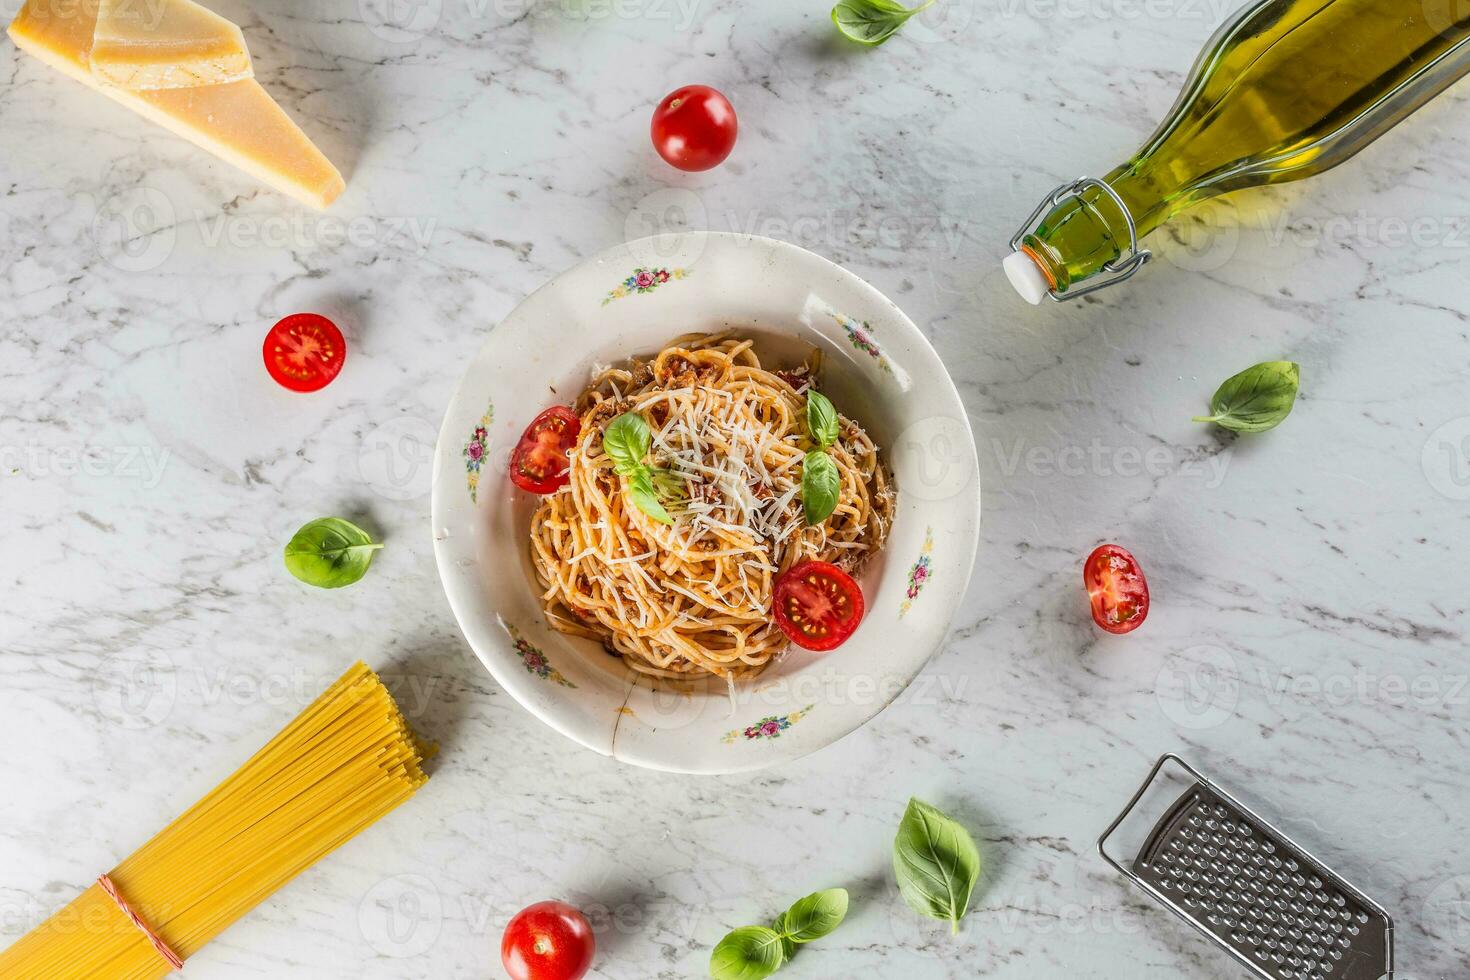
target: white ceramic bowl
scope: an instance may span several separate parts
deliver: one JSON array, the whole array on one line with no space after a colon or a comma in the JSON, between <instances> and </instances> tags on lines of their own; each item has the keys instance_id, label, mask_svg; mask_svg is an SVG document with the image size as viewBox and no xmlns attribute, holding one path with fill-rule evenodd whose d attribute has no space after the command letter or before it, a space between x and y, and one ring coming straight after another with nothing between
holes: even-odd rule
<instances>
[{"instance_id":1,"label":"white ceramic bowl","mask_svg":"<svg viewBox=\"0 0 1470 980\"><path fill-rule=\"evenodd\" d=\"M490 335L468 368L447 410L435 453L432 517L438 567L450 604L472 649L506 690L551 727L590 748L634 764L679 772L718 773L758 768L812 752L854 730L899 696L941 643L967 584L977 549L981 493L974 441L959 396L936 354L913 323L877 290L845 270L799 247L756 236L695 232L618 245L562 274L524 300ZM898 490L895 520L885 549L859 576L868 611L850 641L824 656L793 648L756 679L730 691L723 682L675 690L641 678L592 641L563 635L545 626L526 537L535 498L514 490L507 476L508 455L528 421L551 403L570 403L587 383L592 367L655 351L679 334L731 329L754 338L765 365L795 364L813 343L824 349L822 386L840 410L867 428L892 467Z\"/></svg>"}]
</instances>

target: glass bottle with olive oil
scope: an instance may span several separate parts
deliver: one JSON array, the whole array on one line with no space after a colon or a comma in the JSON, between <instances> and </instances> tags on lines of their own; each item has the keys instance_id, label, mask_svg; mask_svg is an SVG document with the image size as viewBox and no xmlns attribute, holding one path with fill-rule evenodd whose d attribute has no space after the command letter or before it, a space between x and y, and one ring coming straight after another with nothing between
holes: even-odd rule
<instances>
[{"instance_id":1,"label":"glass bottle with olive oil","mask_svg":"<svg viewBox=\"0 0 1470 980\"><path fill-rule=\"evenodd\" d=\"M1011 281L1028 300L1073 298L1131 276L1149 257L1138 241L1171 217L1197 203L1231 190L1310 177L1345 161L1470 70L1470 4L1459 0L1252 0L1217 31L1198 58L1171 112L1137 154L1099 180L1084 178L1058 188L1040 204L1014 239L1004 267Z\"/></svg>"}]
</instances>

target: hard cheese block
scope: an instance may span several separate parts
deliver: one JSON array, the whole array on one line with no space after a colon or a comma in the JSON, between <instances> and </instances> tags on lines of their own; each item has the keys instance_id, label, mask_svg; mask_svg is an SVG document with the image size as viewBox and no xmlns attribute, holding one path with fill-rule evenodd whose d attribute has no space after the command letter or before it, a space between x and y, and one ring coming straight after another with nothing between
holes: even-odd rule
<instances>
[{"instance_id":1,"label":"hard cheese block","mask_svg":"<svg viewBox=\"0 0 1470 980\"><path fill-rule=\"evenodd\" d=\"M90 59L93 73L106 83L128 89L184 88L237 81L253 77L253 69L241 28L191 0L100 0Z\"/></svg>"},{"instance_id":2,"label":"hard cheese block","mask_svg":"<svg viewBox=\"0 0 1470 980\"><path fill-rule=\"evenodd\" d=\"M96 6L85 2L61 4L51 0L29 0L9 27L9 34L21 49L216 155L262 181L314 207L324 208L345 189L343 177L254 79L189 88L134 91L103 84L90 70L89 55L96 22Z\"/></svg>"}]
</instances>

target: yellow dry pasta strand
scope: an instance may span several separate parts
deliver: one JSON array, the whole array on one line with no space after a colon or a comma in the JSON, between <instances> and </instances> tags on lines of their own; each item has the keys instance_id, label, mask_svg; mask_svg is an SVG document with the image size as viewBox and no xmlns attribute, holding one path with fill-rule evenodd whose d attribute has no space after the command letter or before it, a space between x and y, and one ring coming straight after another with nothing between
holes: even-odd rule
<instances>
[{"instance_id":1,"label":"yellow dry pasta strand","mask_svg":"<svg viewBox=\"0 0 1470 980\"><path fill-rule=\"evenodd\" d=\"M292 878L408 799L427 779L421 767L425 751L379 678L359 662L227 779L111 871L108 877L152 930L182 957L188 958ZM171 972L170 965L100 886L95 885L0 955L0 978L156 980Z\"/></svg>"}]
</instances>

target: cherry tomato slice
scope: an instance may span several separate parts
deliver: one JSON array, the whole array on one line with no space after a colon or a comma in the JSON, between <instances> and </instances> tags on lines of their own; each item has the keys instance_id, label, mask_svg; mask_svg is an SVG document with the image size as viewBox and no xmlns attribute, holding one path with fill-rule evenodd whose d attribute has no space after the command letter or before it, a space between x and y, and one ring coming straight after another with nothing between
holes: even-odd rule
<instances>
[{"instance_id":1,"label":"cherry tomato slice","mask_svg":"<svg viewBox=\"0 0 1470 980\"><path fill-rule=\"evenodd\" d=\"M342 333L333 322L318 314L300 313L286 317L274 325L266 336L263 347L265 365L271 377L282 386L295 392L309 392L321 389L337 377L345 362L346 344Z\"/></svg>"},{"instance_id":2,"label":"cherry tomato slice","mask_svg":"<svg viewBox=\"0 0 1470 980\"><path fill-rule=\"evenodd\" d=\"M1149 611L1149 592L1144 575L1134 557L1126 550L1116 544L1103 544L1090 554L1084 565L1084 582L1090 599L1093 619L1100 628L1114 634L1127 634L1142 624Z\"/></svg>"},{"instance_id":3,"label":"cherry tomato slice","mask_svg":"<svg viewBox=\"0 0 1470 980\"><path fill-rule=\"evenodd\" d=\"M522 490L543 495L554 493L569 482L569 470L568 451L575 446L581 429L580 419L569 409L563 406L553 406L536 417L523 433L512 454L510 468L510 476L513 483Z\"/></svg>"},{"instance_id":4,"label":"cherry tomato slice","mask_svg":"<svg viewBox=\"0 0 1470 980\"><path fill-rule=\"evenodd\" d=\"M512 918L503 935L501 949L503 965L512 980L580 980L590 969L595 953L595 937L588 919L575 907L558 901L545 901L527 907Z\"/></svg>"},{"instance_id":5,"label":"cherry tomato slice","mask_svg":"<svg viewBox=\"0 0 1470 980\"><path fill-rule=\"evenodd\" d=\"M860 587L846 572L827 562L809 560L794 566L779 577L775 585L773 611L777 624L791 641L804 648L816 651L831 650L846 641L858 626L864 614L864 599Z\"/></svg>"},{"instance_id":6,"label":"cherry tomato slice","mask_svg":"<svg viewBox=\"0 0 1470 980\"><path fill-rule=\"evenodd\" d=\"M666 96L657 106L652 118L651 135L656 150L667 163L681 170L692 172L708 170L718 165L728 157L735 144L738 133L738 121L733 107L723 94L709 86L691 85L680 88Z\"/></svg>"}]
</instances>

